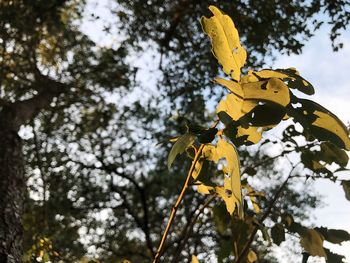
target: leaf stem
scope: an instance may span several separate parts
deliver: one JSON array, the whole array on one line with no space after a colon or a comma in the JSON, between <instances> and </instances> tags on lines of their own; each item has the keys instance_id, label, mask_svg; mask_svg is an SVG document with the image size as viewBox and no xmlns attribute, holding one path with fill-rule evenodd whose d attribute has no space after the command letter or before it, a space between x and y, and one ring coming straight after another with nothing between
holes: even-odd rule
<instances>
[{"instance_id":1,"label":"leaf stem","mask_svg":"<svg viewBox=\"0 0 350 263\"><path fill-rule=\"evenodd\" d=\"M191 177L197 163L201 155L202 151L205 146L205 144L201 144L193 160L189 171L185 182L181 192L177 199L176 203L175 204L172 208L171 212L166 228L164 232L159 246L157 250L157 252L152 262L153 263L157 263L162 255L166 239L174 219L179 206L181 203L183 199L187 189L188 188ZM220 120L216 120L214 124L213 124L211 128L216 127Z\"/></svg>"},{"instance_id":2,"label":"leaf stem","mask_svg":"<svg viewBox=\"0 0 350 263\"><path fill-rule=\"evenodd\" d=\"M158 262L163 251L165 242L171 226L179 206L183 199L187 189L193 172L196 164L199 159L200 156L205 145L203 143L198 150L192 162L192 164L181 192L174 206L172 207L171 214L168 221L166 228L163 235L159 246L157 250L157 252L153 260L153 263L157 263Z\"/></svg>"}]
</instances>

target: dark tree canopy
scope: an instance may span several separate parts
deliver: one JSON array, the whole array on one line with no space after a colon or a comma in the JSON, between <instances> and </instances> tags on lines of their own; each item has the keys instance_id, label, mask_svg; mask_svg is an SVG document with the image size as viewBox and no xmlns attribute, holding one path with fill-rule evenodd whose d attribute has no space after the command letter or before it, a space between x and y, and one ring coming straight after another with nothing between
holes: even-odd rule
<instances>
[{"instance_id":1,"label":"dark tree canopy","mask_svg":"<svg viewBox=\"0 0 350 263\"><path fill-rule=\"evenodd\" d=\"M188 123L206 123L212 113L205 111L205 101L216 100L223 91L215 87L210 80L220 71L210 51L210 44L203 33L199 21L201 16L207 14L207 6L214 3L234 18L246 49L251 55L248 59L248 65L262 66L276 53L300 53L304 44L323 23L331 23L331 42L335 51L342 46L338 41L339 34L348 26L350 15L348 1L204 1L188 0L166 1L153 0L143 1L116 0L110 6L111 15L116 20L105 27L105 33L118 32L123 40L110 47L102 46L92 41L89 36L83 33L80 26L85 17L86 1L68 0L15 0L0 2L0 137L19 141L16 151L25 153L16 165L24 165L24 174L18 173L19 182L7 183L6 170L0 170L0 181L5 182L0 190L5 193L9 185L20 191L19 205L24 199L23 231L24 262L35 262L40 257L56 262L86 261L95 258L102 262L118 262L125 258L135 262L148 262L153 257L170 208L180 190L189 162L182 155L170 172L165 165L170 143L164 143L156 149L154 145L184 132ZM173 262L189 262L192 253L202 250L207 257L216 253L223 262L228 262L227 245L234 235L234 224L228 231L222 229L230 222L219 222L216 214L207 213L200 216L201 225L192 224L192 216L205 201L205 196L188 194L179 213L165 255ZM274 183L260 189L273 193L281 182L278 175L281 171L274 165L278 158L272 160L263 152L245 152L241 160L247 181L256 173L257 186L261 178ZM308 212L319 204L319 198L306 188L299 192L292 183L285 189L285 200L277 203L275 212L282 210L298 220L308 219ZM153 88L159 93L142 101L143 83L136 78L139 69L128 61L149 52L150 48L163 58L159 62L159 75ZM260 262L274 262L273 255L266 250ZM0 152L11 152L13 145L1 143ZM222 213L222 203L214 202L216 213ZM0 197L0 208L7 207L3 205L11 197ZM176 110L183 117L170 118ZM0 222L0 229L4 228L7 219ZM12 137L20 131L21 138ZM0 262L3 251L0 247ZM275 222L273 215L269 221Z\"/></svg>"}]
</instances>

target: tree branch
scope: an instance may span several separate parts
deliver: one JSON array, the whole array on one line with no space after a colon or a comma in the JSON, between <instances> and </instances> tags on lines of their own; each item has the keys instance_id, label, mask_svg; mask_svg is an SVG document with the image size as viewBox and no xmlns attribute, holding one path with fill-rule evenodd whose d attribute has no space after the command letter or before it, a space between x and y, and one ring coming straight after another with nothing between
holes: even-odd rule
<instances>
[{"instance_id":1,"label":"tree branch","mask_svg":"<svg viewBox=\"0 0 350 263\"><path fill-rule=\"evenodd\" d=\"M27 100L17 101L4 106L0 114L0 128L3 129L15 131L17 132L19 130L20 126L33 119L41 110L49 108L50 104L54 98L64 92L68 91L68 85L54 80L48 77L49 76L40 75L31 87L36 90L41 90L38 94Z\"/></svg>"}]
</instances>

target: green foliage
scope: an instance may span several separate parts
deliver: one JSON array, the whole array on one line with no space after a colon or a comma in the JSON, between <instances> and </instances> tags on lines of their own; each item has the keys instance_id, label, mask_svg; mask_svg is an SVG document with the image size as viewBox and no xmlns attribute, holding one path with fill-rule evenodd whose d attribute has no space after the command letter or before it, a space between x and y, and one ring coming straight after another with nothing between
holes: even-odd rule
<instances>
[{"instance_id":1,"label":"green foliage","mask_svg":"<svg viewBox=\"0 0 350 263\"><path fill-rule=\"evenodd\" d=\"M183 153L188 147L192 145L196 137L194 134L190 133L185 133L187 134L182 135L176 139L176 141L169 154L168 159L168 168L169 170L171 166L177 155Z\"/></svg>"}]
</instances>

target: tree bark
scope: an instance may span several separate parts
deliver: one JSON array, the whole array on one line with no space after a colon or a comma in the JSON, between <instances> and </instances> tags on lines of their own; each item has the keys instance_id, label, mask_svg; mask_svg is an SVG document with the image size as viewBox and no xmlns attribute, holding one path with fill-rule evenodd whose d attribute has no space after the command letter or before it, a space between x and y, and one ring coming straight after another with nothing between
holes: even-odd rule
<instances>
[{"instance_id":1,"label":"tree bark","mask_svg":"<svg viewBox=\"0 0 350 263\"><path fill-rule=\"evenodd\" d=\"M26 182L24 172L24 162L21 139L17 133L22 125L33 119L42 110L49 108L52 100L68 89L67 85L56 81L38 73L37 80L33 85L38 92L38 94L29 99L16 101L11 103L5 100L0 100L0 263L14 263L21 262L22 252L23 229L21 220L23 213L23 207L26 190Z\"/></svg>"},{"instance_id":2,"label":"tree bark","mask_svg":"<svg viewBox=\"0 0 350 263\"><path fill-rule=\"evenodd\" d=\"M22 252L22 238L23 232L21 220L21 217L23 213L23 207L25 192L24 161L23 162L22 145L21 140L15 131L1 129L0 132L0 263L14 263L21 262Z\"/></svg>"}]
</instances>

